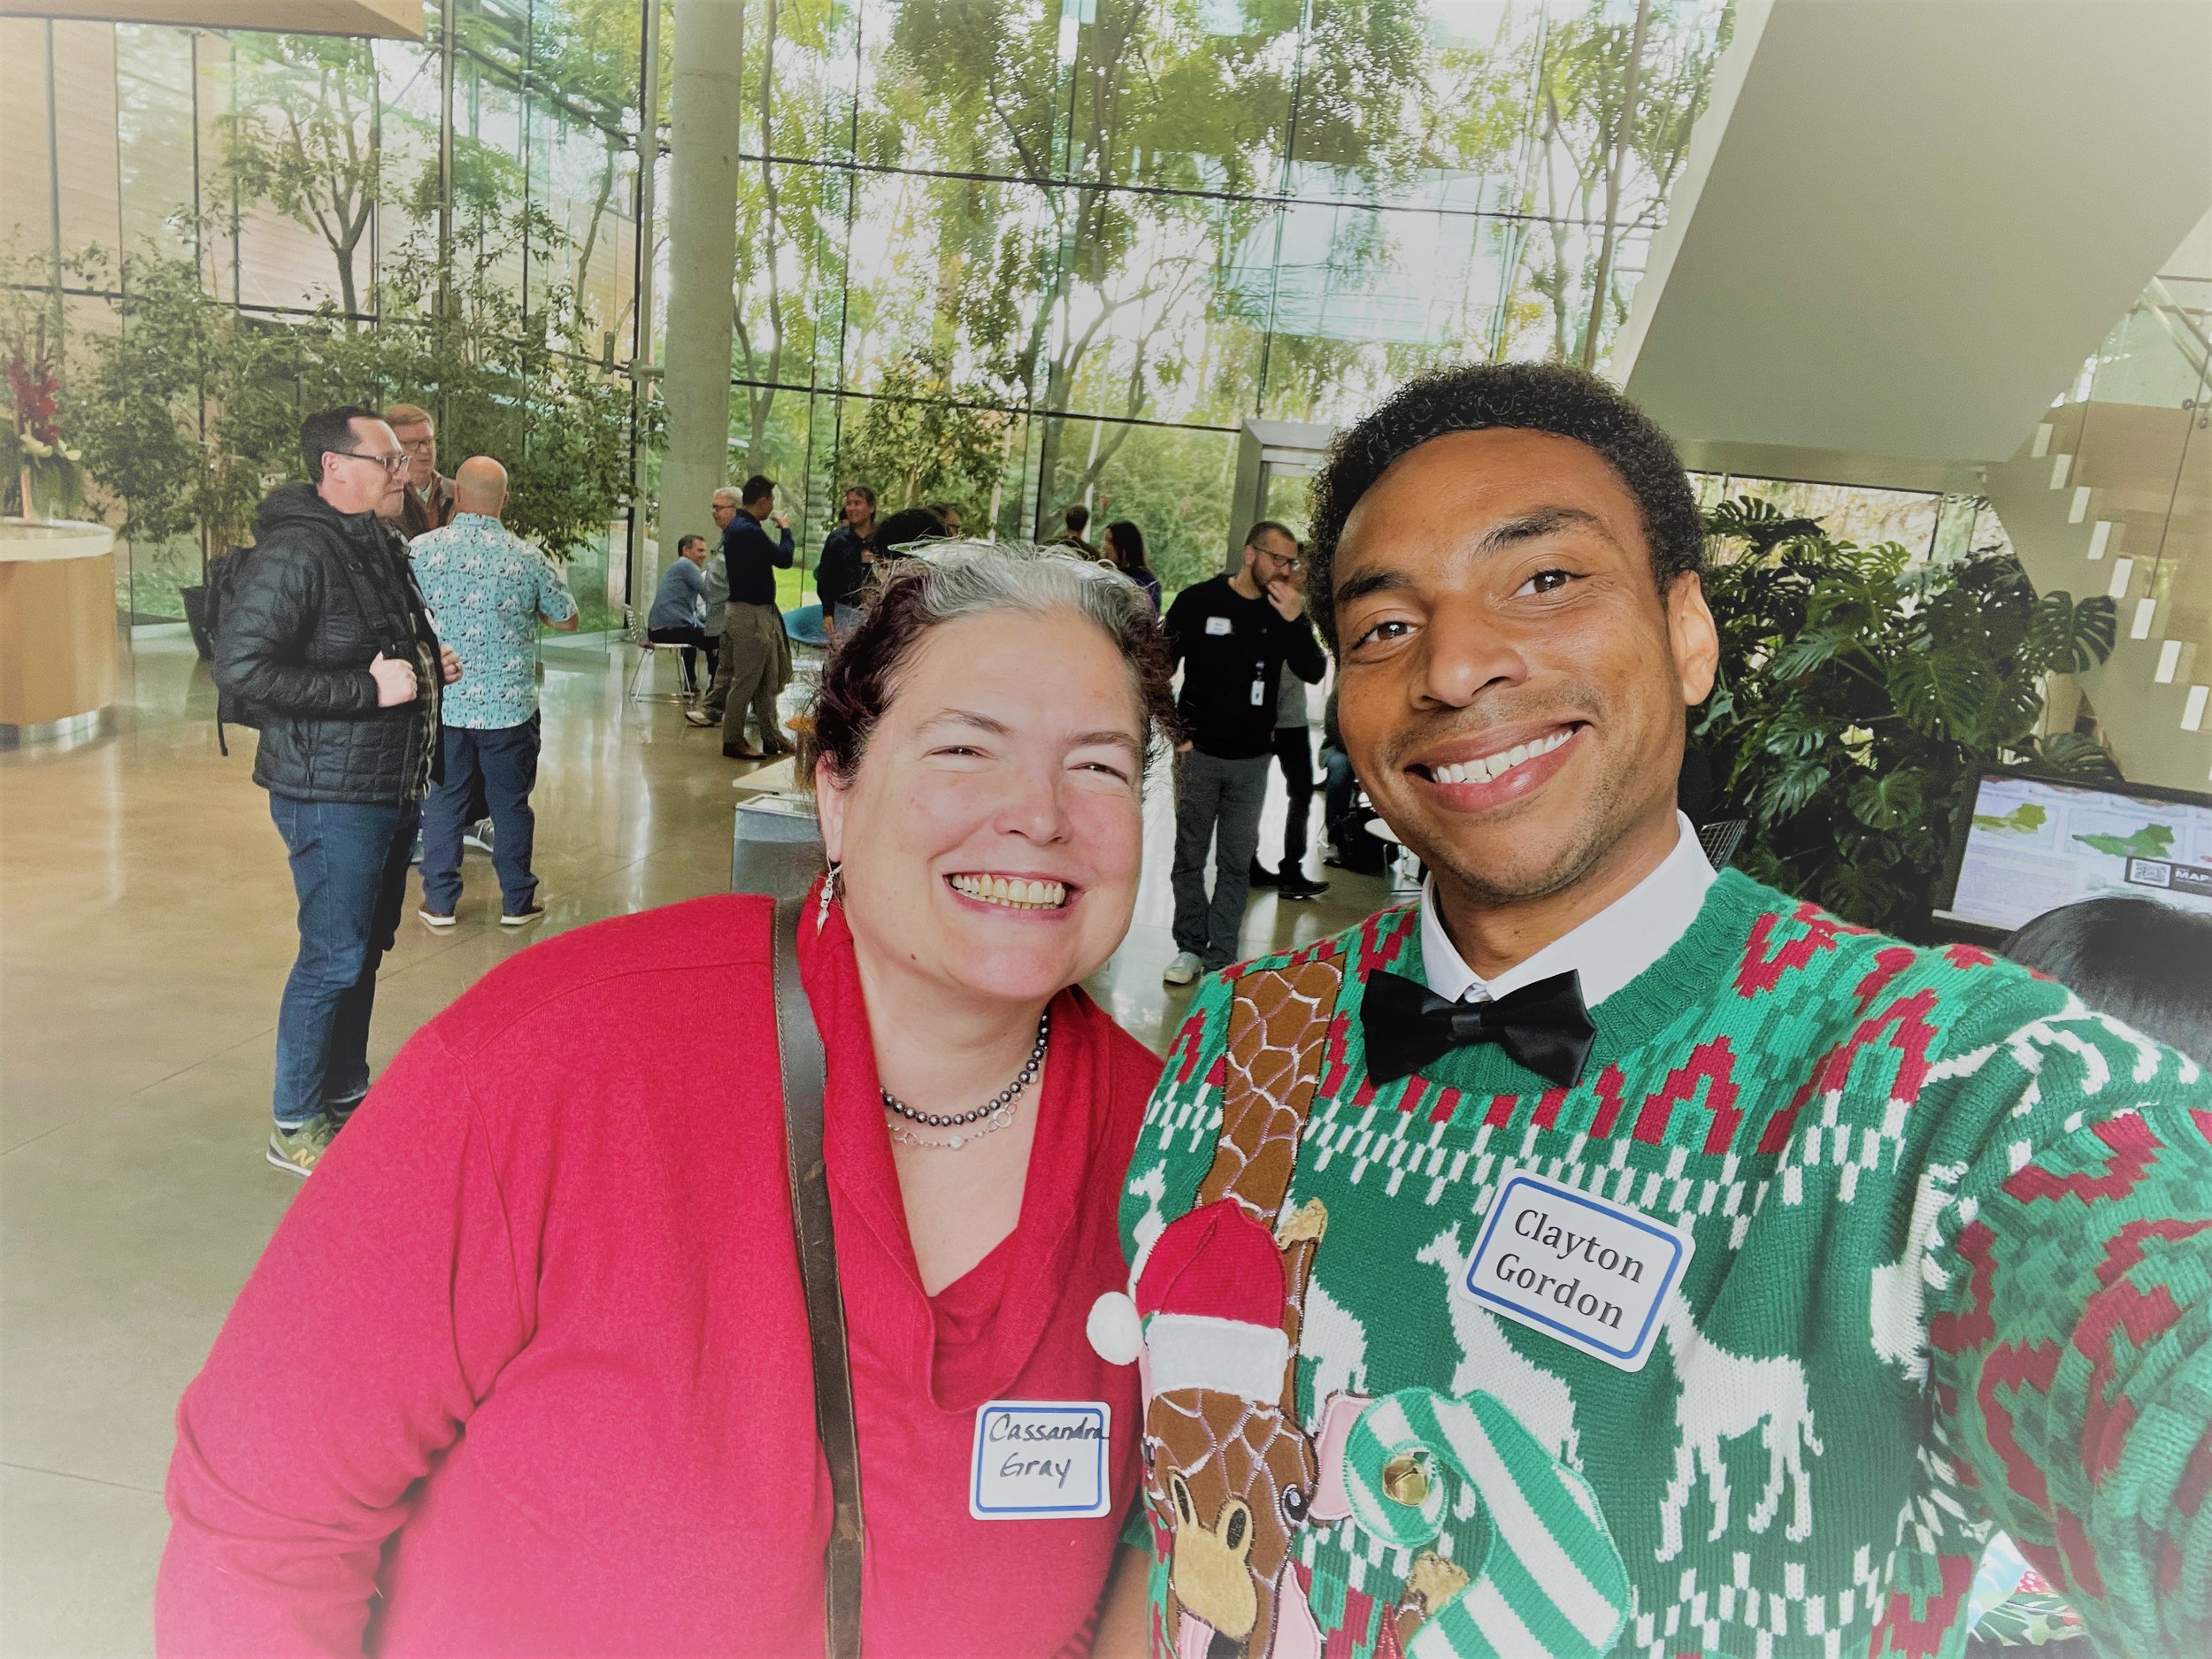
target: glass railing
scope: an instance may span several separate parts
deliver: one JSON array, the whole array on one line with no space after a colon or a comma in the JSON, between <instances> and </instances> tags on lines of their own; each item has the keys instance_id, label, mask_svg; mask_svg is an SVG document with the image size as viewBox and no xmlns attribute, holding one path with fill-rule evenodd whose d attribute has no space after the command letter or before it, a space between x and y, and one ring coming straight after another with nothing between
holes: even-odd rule
<instances>
[{"instance_id":1,"label":"glass railing","mask_svg":"<svg viewBox=\"0 0 2212 1659\"><path fill-rule=\"evenodd\" d=\"M2072 456L2070 482L2091 490L2103 547L2111 549L2110 590L2119 603L2122 635L2157 647L2156 679L2169 684L2184 674L2200 682L2212 669L2212 279L2170 273L2154 279L2107 338L2055 417L2062 449Z\"/></svg>"}]
</instances>

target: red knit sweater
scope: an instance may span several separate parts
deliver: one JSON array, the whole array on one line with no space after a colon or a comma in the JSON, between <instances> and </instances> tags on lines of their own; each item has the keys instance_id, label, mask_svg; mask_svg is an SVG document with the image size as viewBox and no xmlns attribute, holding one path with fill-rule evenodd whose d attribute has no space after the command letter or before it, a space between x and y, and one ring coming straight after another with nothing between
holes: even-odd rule
<instances>
[{"instance_id":1,"label":"red knit sweater","mask_svg":"<svg viewBox=\"0 0 2212 1659\"><path fill-rule=\"evenodd\" d=\"M764 900L717 897L611 921L550 940L496 970L411 1040L296 1201L180 1407L156 1628L164 1655L818 1654L830 1493L815 1433L808 1346L786 1179ZM933 1311L918 1279L885 1129L858 978L841 913L818 941L804 926L801 964L828 1055L827 1148L858 1416L867 1540L864 1640L869 1655L1049 1655L1085 1627L1137 1479L1133 1373L1097 1359L1083 1329L1091 1302L1125 1276L1114 1221L1120 1186L1157 1063L1078 990L1060 995L1026 1187L1015 1234ZM1105 1400L1111 1407L1112 1514L1097 1520L976 1522L966 1507L975 1408L989 1398ZM998 1288L995 1314L978 1319L977 1286Z\"/></svg>"}]
</instances>

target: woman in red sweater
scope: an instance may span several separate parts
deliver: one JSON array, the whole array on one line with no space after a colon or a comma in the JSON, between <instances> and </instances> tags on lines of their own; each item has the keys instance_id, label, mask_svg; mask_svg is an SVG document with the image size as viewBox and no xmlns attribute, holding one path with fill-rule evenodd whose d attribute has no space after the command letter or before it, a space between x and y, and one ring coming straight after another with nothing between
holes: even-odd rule
<instances>
[{"instance_id":1,"label":"woman in red sweater","mask_svg":"<svg viewBox=\"0 0 2212 1659\"><path fill-rule=\"evenodd\" d=\"M164 1655L820 1655L830 1510L787 1177L766 899L704 898L570 932L504 964L413 1037L292 1206L180 1409L156 1628ZM1077 988L1124 937L1139 879L1142 772L1169 708L1158 627L1140 593L1110 572L1065 557L966 549L903 567L824 672L810 750L831 876L800 924L800 968L826 1051L826 1153L856 1402L865 1531L863 1640L867 1656L1048 1655L1084 1642L1139 1476L1134 1374L1098 1359L1084 1333L1093 1300L1125 1279L1115 1211L1156 1062Z\"/></svg>"}]
</instances>

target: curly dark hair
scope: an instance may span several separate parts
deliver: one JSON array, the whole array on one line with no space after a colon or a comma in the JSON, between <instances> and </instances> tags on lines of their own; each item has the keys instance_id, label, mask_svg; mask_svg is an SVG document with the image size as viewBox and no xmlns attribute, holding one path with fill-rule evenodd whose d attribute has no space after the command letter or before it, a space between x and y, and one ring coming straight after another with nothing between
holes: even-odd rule
<instances>
[{"instance_id":1,"label":"curly dark hair","mask_svg":"<svg viewBox=\"0 0 2212 1659\"><path fill-rule=\"evenodd\" d=\"M1164 626L1140 588L1104 565L1060 550L1034 550L976 546L895 562L887 569L879 595L856 626L841 634L823 668L812 701L810 729L803 730L795 771L810 787L818 762L826 759L838 780L850 780L861 763L866 742L895 697L896 675L933 628L969 617L1072 610L1108 634L1128 667L1145 732L1148 761L1179 734L1171 686L1171 668Z\"/></svg>"},{"instance_id":2,"label":"curly dark hair","mask_svg":"<svg viewBox=\"0 0 2212 1659\"><path fill-rule=\"evenodd\" d=\"M1378 410L1340 434L1313 486L1310 541L1304 561L1310 605L1332 650L1337 647L1333 600L1333 567L1337 544L1354 506L1394 462L1421 444L1448 434L1497 428L1547 433L1571 439L1598 452L1637 501L1655 580L1663 592L1678 575L1702 569L1704 524L1679 457L1666 433L1617 389L1586 372L1557 363L1470 364L1435 371L1400 387Z\"/></svg>"}]
</instances>

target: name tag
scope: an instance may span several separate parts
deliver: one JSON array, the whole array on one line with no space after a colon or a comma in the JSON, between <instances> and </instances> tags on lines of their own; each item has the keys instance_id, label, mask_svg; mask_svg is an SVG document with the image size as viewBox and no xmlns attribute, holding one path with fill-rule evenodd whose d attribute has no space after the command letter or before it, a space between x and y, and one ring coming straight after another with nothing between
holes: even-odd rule
<instances>
[{"instance_id":1,"label":"name tag","mask_svg":"<svg viewBox=\"0 0 2212 1659\"><path fill-rule=\"evenodd\" d=\"M1225 636L1233 633L1233 620L1225 616L1208 616L1205 621L1205 631L1208 635Z\"/></svg>"},{"instance_id":2,"label":"name tag","mask_svg":"<svg viewBox=\"0 0 2212 1659\"><path fill-rule=\"evenodd\" d=\"M1647 1216L1639 1210L1526 1172L1508 1171L1479 1235L1460 1288L1485 1307L1627 1371L1640 1371L1655 1345L1663 1299L1682 1278L1695 1245L1688 1231Z\"/></svg>"},{"instance_id":3,"label":"name tag","mask_svg":"<svg viewBox=\"0 0 2212 1659\"><path fill-rule=\"evenodd\" d=\"M1110 1407L1104 1402L994 1401L980 1406L976 1416L969 1512L978 1520L1004 1520L1099 1517L1110 1512L1108 1461L1110 1440Z\"/></svg>"}]
</instances>

